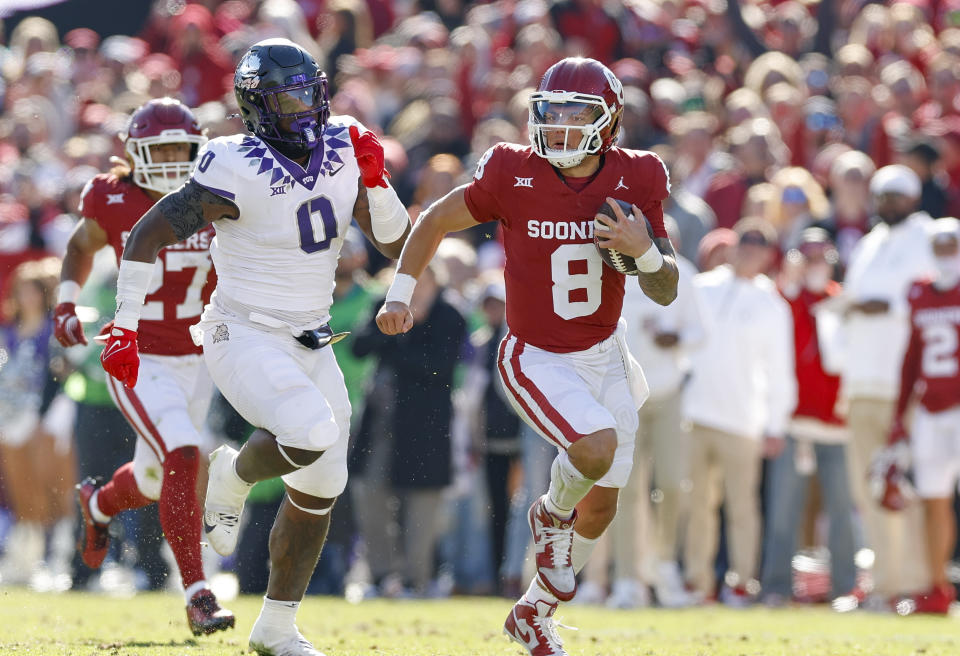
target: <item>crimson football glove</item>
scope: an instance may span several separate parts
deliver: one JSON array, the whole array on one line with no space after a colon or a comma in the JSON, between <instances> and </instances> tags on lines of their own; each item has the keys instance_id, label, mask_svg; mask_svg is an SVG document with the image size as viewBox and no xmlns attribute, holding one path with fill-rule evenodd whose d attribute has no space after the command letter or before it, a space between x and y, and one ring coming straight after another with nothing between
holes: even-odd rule
<instances>
[{"instance_id":1,"label":"crimson football glove","mask_svg":"<svg viewBox=\"0 0 960 656\"><path fill-rule=\"evenodd\" d=\"M84 334L82 326L76 314L75 303L62 303L56 306L53 316L54 322L54 334L59 343L65 347L69 347L79 344L88 344L87 340Z\"/></svg>"},{"instance_id":2,"label":"crimson football glove","mask_svg":"<svg viewBox=\"0 0 960 656\"><path fill-rule=\"evenodd\" d=\"M360 135L358 127L351 125L349 131L364 186L370 188L378 186L385 188L389 185L385 180L391 177L384 167L384 150L376 136L372 131L367 131Z\"/></svg>"},{"instance_id":3,"label":"crimson football glove","mask_svg":"<svg viewBox=\"0 0 960 656\"><path fill-rule=\"evenodd\" d=\"M114 378L124 383L128 388L133 389L137 382L139 363L137 344L137 332L121 328L113 327L107 340L106 345L100 357L102 365L105 371Z\"/></svg>"}]
</instances>

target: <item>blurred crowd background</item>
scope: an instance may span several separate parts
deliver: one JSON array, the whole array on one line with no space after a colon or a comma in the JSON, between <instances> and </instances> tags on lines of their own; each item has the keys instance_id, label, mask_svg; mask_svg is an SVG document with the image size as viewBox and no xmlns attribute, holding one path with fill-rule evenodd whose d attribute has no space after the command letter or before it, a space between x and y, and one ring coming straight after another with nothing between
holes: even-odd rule
<instances>
[{"instance_id":1,"label":"blurred crowd background","mask_svg":"<svg viewBox=\"0 0 960 656\"><path fill-rule=\"evenodd\" d=\"M272 36L288 37L311 51L329 74L333 114L351 114L381 136L392 181L412 216L470 176L480 155L495 142L527 143L527 97L549 65L566 55L587 55L607 64L625 85L621 147L655 150L671 170L673 189L666 208L672 238L682 256L680 298L670 309L658 309L634 292L625 305L632 349L645 368L653 396L644 410L634 478L621 497L621 514L584 576L579 601L617 606L684 605L718 597L727 603L821 601L874 589L888 595L920 591L930 575L883 571L926 560L922 528L900 528L901 551L871 542L876 504L866 491L867 451L855 447L865 430L881 446L889 428L900 363L867 371L866 361L901 358L902 348L879 341L844 310L814 321L806 290L820 300L873 275L858 243L880 223L877 200L893 197L906 223L960 214L960 7L956 0L771 0L499 0L487 3L458 0L158 0L111 28L108 15L84 25L74 2L8 14L0 31L0 273L3 304L0 382L0 582L43 589L91 588L120 593L165 586L169 567L153 511L126 513L113 527L116 547L102 573L86 572L73 553L76 520L71 486L84 475L107 476L132 453L133 433L109 401L95 343L64 352L51 339L50 313L66 241L78 217L77 204L83 185L123 153L119 136L131 111L152 97L174 96L191 106L211 138L240 132L232 86L233 64L250 43ZM483 226L445 241L418 291L418 325L400 350L370 322L390 276L389 264L357 235L347 237L338 272L332 327L354 333L336 348L354 404L351 484L336 508L328 544L309 591L352 598L497 593L515 597L528 577L526 508L546 487L552 449L513 416L498 387L495 352L504 330L503 254L493 227ZM215 566L234 575L244 593L265 590L268 530L283 492L279 480L254 490L239 552ZM910 280L930 271L928 244L889 238L893 250L874 289L892 305L903 305ZM108 248L81 296L81 318L90 337L112 316L115 264ZM220 401L208 421L212 439L242 441L250 428ZM452 306L467 322L448 321L445 306ZM901 164L874 183L878 169Z\"/></svg>"}]
</instances>

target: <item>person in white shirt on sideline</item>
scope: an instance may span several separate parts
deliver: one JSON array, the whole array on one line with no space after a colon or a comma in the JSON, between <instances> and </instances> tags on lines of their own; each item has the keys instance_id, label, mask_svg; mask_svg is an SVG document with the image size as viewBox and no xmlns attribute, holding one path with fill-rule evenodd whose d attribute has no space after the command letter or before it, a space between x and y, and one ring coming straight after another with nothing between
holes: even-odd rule
<instances>
[{"instance_id":1,"label":"person in white shirt on sideline","mask_svg":"<svg viewBox=\"0 0 960 656\"><path fill-rule=\"evenodd\" d=\"M677 563L681 517L688 505L683 490L689 491L689 432L681 427L681 388L689 369L688 352L705 338L703 314L692 284L697 270L687 259L677 256L679 275L677 299L668 306L657 305L633 289L626 290L622 315L627 321L626 341L644 370L651 395L639 412L640 423L634 460L634 474L620 497L620 514L611 526L611 544L614 569L614 580L607 606L634 607L643 594L636 569L640 564L637 554L648 552L637 544L640 505L654 501L652 550L656 565L654 582L657 600L661 606L672 607L688 605L691 597L684 589ZM680 250L678 229L672 218L666 216L665 225L676 248ZM649 485L651 473L654 490L651 498Z\"/></svg>"},{"instance_id":2,"label":"person in white shirt on sideline","mask_svg":"<svg viewBox=\"0 0 960 656\"><path fill-rule=\"evenodd\" d=\"M841 397L847 404L847 420L851 437L848 460L853 498L863 520L867 545L875 552L873 571L875 596L880 600L929 588L929 572L924 554L922 518L918 504L898 514L884 510L869 492L867 474L873 453L885 445L897 395L900 371L909 332L909 310L907 292L913 282L935 272L935 263L930 243L933 221L929 215L918 211L922 183L912 170L901 164L880 168L871 178L870 189L879 223L859 241L851 254L844 282L842 339L844 351L841 366Z\"/></svg>"},{"instance_id":3,"label":"person in white shirt on sideline","mask_svg":"<svg viewBox=\"0 0 960 656\"><path fill-rule=\"evenodd\" d=\"M691 511L688 524L698 529L687 532L684 557L686 582L697 596L711 596L715 587L714 563L719 537L718 508L724 502L729 565L720 599L732 606L746 606L756 594L761 527L759 505L762 458L776 457L783 448L786 427L796 402L792 323L788 306L765 273L775 255L776 234L769 222L747 217L734 226L739 238L732 263L695 276L693 285L700 298L708 329L703 346L691 354L692 377L684 392L684 417L691 422Z\"/></svg>"}]
</instances>

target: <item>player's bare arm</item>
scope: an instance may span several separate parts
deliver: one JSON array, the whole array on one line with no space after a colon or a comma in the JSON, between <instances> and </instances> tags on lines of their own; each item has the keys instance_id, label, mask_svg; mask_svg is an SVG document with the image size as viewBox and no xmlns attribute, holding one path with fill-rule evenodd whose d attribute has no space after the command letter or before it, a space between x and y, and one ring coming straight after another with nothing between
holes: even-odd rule
<instances>
[{"instance_id":1,"label":"player's bare arm","mask_svg":"<svg viewBox=\"0 0 960 656\"><path fill-rule=\"evenodd\" d=\"M605 226L606 230L599 232L599 245L605 248L612 248L636 259L645 256L651 247L656 247L662 258L659 268L651 272L640 271L637 276L641 288L650 299L661 305L668 305L676 298L679 276L674 249L668 238L652 238L645 227L647 222L640 208L633 206L634 220L628 220L618 205L607 200L619 219L615 222L603 214L596 214L596 220Z\"/></svg>"},{"instance_id":2,"label":"player's bare arm","mask_svg":"<svg viewBox=\"0 0 960 656\"><path fill-rule=\"evenodd\" d=\"M93 220L82 218L75 227L68 242L62 265L57 305L54 311L54 334L61 346L68 347L87 343L80 320L76 314L76 305L82 286L86 281L92 268L95 253L108 243L108 237L105 231Z\"/></svg>"},{"instance_id":3,"label":"player's bare arm","mask_svg":"<svg viewBox=\"0 0 960 656\"><path fill-rule=\"evenodd\" d=\"M123 254L123 260L153 263L161 249L183 240L197 232L207 224L220 219L237 219L240 214L236 204L189 180L182 187L162 198L135 224L127 240Z\"/></svg>"},{"instance_id":4,"label":"player's bare arm","mask_svg":"<svg viewBox=\"0 0 960 656\"><path fill-rule=\"evenodd\" d=\"M374 234L370 209L370 203L367 189L360 179L357 184L359 188L357 200L353 210L353 216L358 226L380 253L392 259L398 259L405 243L411 231L411 226L407 226L400 238L388 243L381 243Z\"/></svg>"},{"instance_id":5,"label":"player's bare arm","mask_svg":"<svg viewBox=\"0 0 960 656\"><path fill-rule=\"evenodd\" d=\"M377 325L384 334L392 335L408 332L414 323L409 306L409 299L416 281L423 272L435 253L441 241L448 233L463 230L478 224L465 203L465 185L461 185L430 205L419 217L409 235L400 255L395 282L377 316Z\"/></svg>"},{"instance_id":6,"label":"player's bare arm","mask_svg":"<svg viewBox=\"0 0 960 656\"><path fill-rule=\"evenodd\" d=\"M95 221L82 217L75 227L68 242L61 269L61 281L75 281L81 288L86 281L92 268L94 255L109 242L107 234Z\"/></svg>"}]
</instances>

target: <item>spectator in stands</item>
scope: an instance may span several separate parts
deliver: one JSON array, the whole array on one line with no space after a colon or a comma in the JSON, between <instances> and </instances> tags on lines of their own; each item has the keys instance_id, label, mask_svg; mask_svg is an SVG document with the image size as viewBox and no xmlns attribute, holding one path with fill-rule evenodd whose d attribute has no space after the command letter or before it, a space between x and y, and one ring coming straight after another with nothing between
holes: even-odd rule
<instances>
[{"instance_id":1,"label":"spectator in stands","mask_svg":"<svg viewBox=\"0 0 960 656\"><path fill-rule=\"evenodd\" d=\"M75 480L72 446L73 403L58 394L64 365L53 337L53 323L50 315L54 302L59 263L55 257L22 263L13 273L9 294L3 301L3 314L9 320L0 326L0 366L4 372L0 382L0 461L4 490L15 520L0 567L0 581L5 584L25 584L62 590L71 587L68 566L72 553L72 484ZM36 577L43 574L49 548L53 574L63 579L52 586ZM48 548L47 533L51 529L51 540Z\"/></svg>"},{"instance_id":2,"label":"spectator in stands","mask_svg":"<svg viewBox=\"0 0 960 656\"><path fill-rule=\"evenodd\" d=\"M691 422L691 524L697 530L687 532L684 559L686 581L701 599L715 594L714 563L719 536L717 511L724 502L729 566L719 598L731 606L750 604L757 591L761 525L759 499L762 458L776 457L783 449L788 420L796 403L796 385L793 375L793 350L789 308L765 275L776 251L776 232L767 222L747 218L737 224L738 241L732 263L699 275L693 280L709 327L704 344L692 353L692 378L684 393L683 415Z\"/></svg>"},{"instance_id":3,"label":"spectator in stands","mask_svg":"<svg viewBox=\"0 0 960 656\"><path fill-rule=\"evenodd\" d=\"M400 342L381 333L373 320L355 336L352 352L360 358L372 353L378 355L377 379L389 389L370 397L354 445L355 488L360 490L360 524L372 571L387 593L399 593L397 582L419 595L429 595L434 574L433 556L444 518L441 512L443 488L451 482L451 452L450 431L452 378L466 334L466 324L461 314L442 298L443 278L436 265L431 265L418 284L411 304L418 329L401 336ZM388 532L398 505L401 511L400 536ZM395 385L396 379L406 381L402 387Z\"/></svg>"},{"instance_id":4,"label":"spectator in stands","mask_svg":"<svg viewBox=\"0 0 960 656\"><path fill-rule=\"evenodd\" d=\"M829 518L830 580L834 598L854 591L856 570L854 560L853 504L848 485L846 454L847 430L835 409L840 383L839 376L826 373L822 362L814 307L818 302L840 295L840 286L831 279L839 257L826 231L820 228L808 228L800 234L796 250L789 251L784 261L779 282L780 291L789 304L793 323L795 373L798 396L797 405L790 422L783 452L771 462L768 471L764 562L761 580L764 603L778 607L793 599L792 561L812 475L816 473L820 489L820 498Z\"/></svg>"},{"instance_id":5,"label":"spectator in stands","mask_svg":"<svg viewBox=\"0 0 960 656\"><path fill-rule=\"evenodd\" d=\"M923 539L922 519L918 506L896 515L882 509L867 488L866 473L874 452L885 444L898 388L899 372L908 337L907 292L912 282L935 271L929 235L933 220L925 213L918 211L922 189L920 178L904 165L890 165L880 169L871 177L870 190L879 222L856 246L851 256L844 281L844 297L847 301L843 331L846 348L842 371L842 393L848 405L847 419L851 435L849 458L851 491L864 523L867 544L876 553L873 571L875 595L881 600L926 589L929 582Z\"/></svg>"},{"instance_id":6,"label":"spectator in stands","mask_svg":"<svg viewBox=\"0 0 960 656\"><path fill-rule=\"evenodd\" d=\"M641 409L631 481L619 496L620 511L610 528L614 566L614 579L607 605L629 609L642 604L644 590L638 570L640 555L649 549L654 551L656 599L661 606L676 607L690 604L678 566L678 546L682 532L682 518L686 513L689 500L683 489L689 485L690 434L681 421L682 386L689 369L688 354L706 338L706 323L692 282L698 270L682 256L677 259L680 275L677 299L668 306L658 305L646 297L637 285L627 285L623 316L627 323L627 344L643 369L651 394ZM643 545L637 544L637 523L641 505L647 505L651 498L653 502L651 539ZM680 247L675 223L664 220L674 246Z\"/></svg>"},{"instance_id":7,"label":"spectator in stands","mask_svg":"<svg viewBox=\"0 0 960 656\"><path fill-rule=\"evenodd\" d=\"M870 227L869 205L870 201L869 182L876 170L873 162L864 152L851 150L838 156L830 169L830 180L832 207L832 215L820 225L828 231L837 248L840 260L841 270L848 265L850 256L855 246Z\"/></svg>"}]
</instances>

